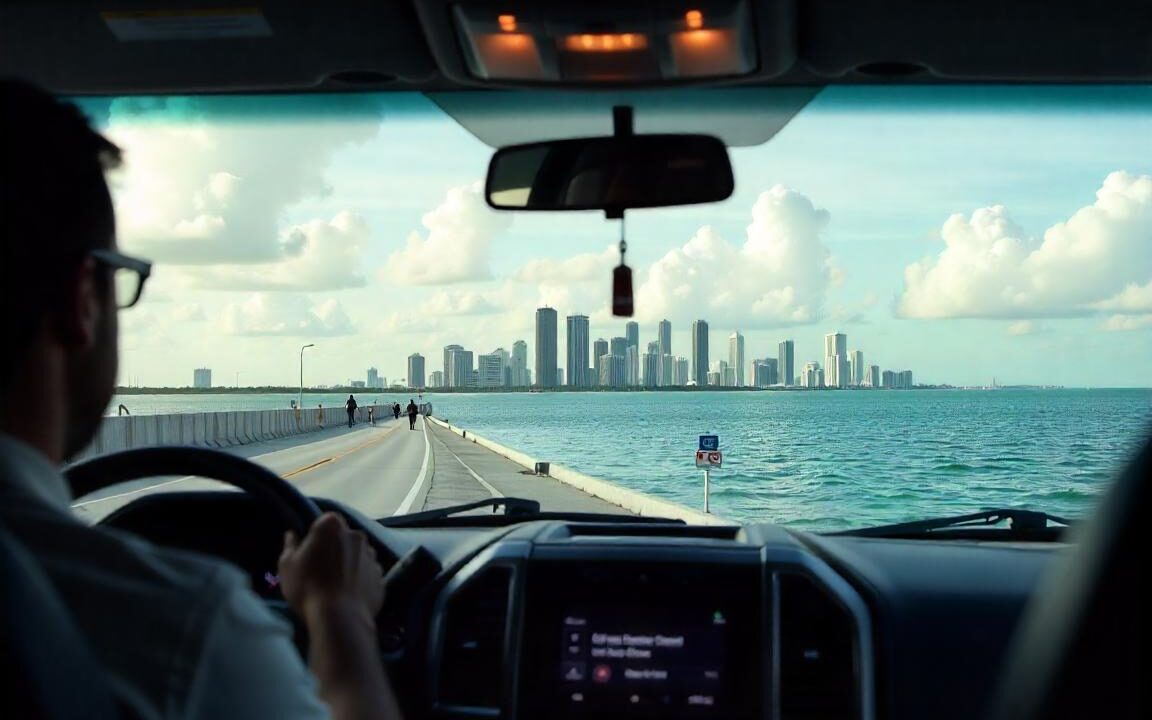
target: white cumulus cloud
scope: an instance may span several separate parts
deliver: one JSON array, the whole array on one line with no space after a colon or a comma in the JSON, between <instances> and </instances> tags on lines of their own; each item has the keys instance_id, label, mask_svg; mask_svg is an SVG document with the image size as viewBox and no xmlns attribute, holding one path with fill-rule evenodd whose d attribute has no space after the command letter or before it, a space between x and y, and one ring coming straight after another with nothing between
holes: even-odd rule
<instances>
[{"instance_id":1,"label":"white cumulus cloud","mask_svg":"<svg viewBox=\"0 0 1152 720\"><path fill-rule=\"evenodd\" d=\"M1152 314L1146 314L1144 315L1114 315L1108 318L1104 324L1103 329L1116 332L1129 331L1152 327Z\"/></svg>"},{"instance_id":2,"label":"white cumulus cloud","mask_svg":"<svg viewBox=\"0 0 1152 720\"><path fill-rule=\"evenodd\" d=\"M1071 317L1103 309L1125 312L1141 311L1147 301L1148 289L1139 284L1152 282L1152 176L1113 172L1104 181L1093 204L1077 210L1070 218L1047 229L1040 240L1033 240L1011 219L1006 208L1000 205L979 209L969 217L954 215L946 221L940 234L946 247L936 256L906 267L904 289L897 308L900 316L919 318L978 317L990 318Z\"/></svg>"},{"instance_id":3,"label":"white cumulus cloud","mask_svg":"<svg viewBox=\"0 0 1152 720\"><path fill-rule=\"evenodd\" d=\"M332 98L322 111L331 115L326 122L316 122L316 104L300 108L301 99L291 97L255 99L235 97L118 98L110 104L107 134L125 149L125 166L112 177L120 241L129 250L168 264L208 264L272 262L286 258L277 223L284 209L301 200L331 193L324 173L333 154L344 146L369 140L378 132L383 100L365 95ZM250 105L259 102L261 118L249 117Z\"/></svg>"},{"instance_id":4,"label":"white cumulus cloud","mask_svg":"<svg viewBox=\"0 0 1152 720\"><path fill-rule=\"evenodd\" d=\"M492 276L489 264L490 248L493 236L511 226L511 215L491 210L485 203L482 184L478 181L468 185L450 189L443 202L421 218L427 234L414 231L409 235L404 248L391 254L381 273L382 277L399 284L410 285L446 284L488 279Z\"/></svg>"},{"instance_id":5,"label":"white cumulus cloud","mask_svg":"<svg viewBox=\"0 0 1152 720\"><path fill-rule=\"evenodd\" d=\"M743 245L732 244L710 226L701 227L687 243L670 251L650 267L637 291L636 308L641 321L652 322L665 317L681 323L704 317L719 326L750 328L783 326L813 322L823 317L827 290L837 277L821 233L829 221L828 211L816 208L807 196L778 184L760 195L752 209L752 219Z\"/></svg>"},{"instance_id":6,"label":"white cumulus cloud","mask_svg":"<svg viewBox=\"0 0 1152 720\"><path fill-rule=\"evenodd\" d=\"M224 334L239 336L337 336L354 334L355 327L336 299L330 299L315 305L304 295L281 293L254 293L244 302L230 304L224 309L217 328Z\"/></svg>"},{"instance_id":7,"label":"white cumulus cloud","mask_svg":"<svg viewBox=\"0 0 1152 720\"><path fill-rule=\"evenodd\" d=\"M318 219L283 230L279 236L282 262L212 268L193 268L185 271L199 288L218 290L276 290L323 291L361 287L366 283L362 270L362 253L371 235L367 221L351 211L342 211L329 221Z\"/></svg>"}]
</instances>

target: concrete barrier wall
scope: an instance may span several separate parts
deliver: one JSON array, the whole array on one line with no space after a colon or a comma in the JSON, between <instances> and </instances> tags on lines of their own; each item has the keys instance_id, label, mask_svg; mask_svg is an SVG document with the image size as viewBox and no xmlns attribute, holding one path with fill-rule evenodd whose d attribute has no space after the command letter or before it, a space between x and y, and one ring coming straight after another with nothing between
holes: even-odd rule
<instances>
[{"instance_id":1,"label":"concrete barrier wall","mask_svg":"<svg viewBox=\"0 0 1152 720\"><path fill-rule=\"evenodd\" d=\"M672 518L696 525L733 525L734 523L712 514L707 514L673 502L653 497L640 492L619 486L607 481L589 476L550 461L549 477L593 496L642 516ZM530 470L534 470L537 462L543 461L460 428L433 417L426 419L476 444L486 448Z\"/></svg>"},{"instance_id":2,"label":"concrete barrier wall","mask_svg":"<svg viewBox=\"0 0 1152 720\"><path fill-rule=\"evenodd\" d=\"M302 410L290 409L105 417L95 439L75 460L79 460L128 449L160 445L178 445L223 448L344 426L347 418L343 408L307 408ZM376 419L391 418L391 410L384 406L372 406ZM357 421L366 423L368 406L362 406Z\"/></svg>"}]
</instances>

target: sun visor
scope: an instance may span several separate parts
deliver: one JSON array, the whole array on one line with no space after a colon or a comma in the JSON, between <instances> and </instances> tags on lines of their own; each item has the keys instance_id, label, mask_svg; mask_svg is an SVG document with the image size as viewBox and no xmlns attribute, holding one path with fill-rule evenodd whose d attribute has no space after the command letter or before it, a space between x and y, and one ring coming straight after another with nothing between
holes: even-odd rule
<instances>
[{"instance_id":1,"label":"sun visor","mask_svg":"<svg viewBox=\"0 0 1152 720\"><path fill-rule=\"evenodd\" d=\"M429 98L482 142L494 148L553 139L613 135L612 107L623 105L634 107L634 129L636 133L696 133L716 136L730 147L761 145L777 133L823 88L808 86L730 89L589 92L553 91L521 92L509 91L430 93Z\"/></svg>"}]
</instances>

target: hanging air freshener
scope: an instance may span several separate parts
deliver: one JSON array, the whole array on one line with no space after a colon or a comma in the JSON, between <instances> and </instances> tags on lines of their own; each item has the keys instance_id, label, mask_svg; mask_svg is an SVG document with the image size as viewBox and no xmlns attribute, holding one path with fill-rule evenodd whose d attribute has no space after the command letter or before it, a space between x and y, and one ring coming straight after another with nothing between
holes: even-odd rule
<instances>
[{"instance_id":1,"label":"hanging air freshener","mask_svg":"<svg viewBox=\"0 0 1152 720\"><path fill-rule=\"evenodd\" d=\"M632 270L625 264L625 257L627 246L624 235L624 220L622 214L620 219L621 227L621 239L619 244L620 256L620 264L613 270L612 299L613 315L619 317L632 317L634 312Z\"/></svg>"}]
</instances>

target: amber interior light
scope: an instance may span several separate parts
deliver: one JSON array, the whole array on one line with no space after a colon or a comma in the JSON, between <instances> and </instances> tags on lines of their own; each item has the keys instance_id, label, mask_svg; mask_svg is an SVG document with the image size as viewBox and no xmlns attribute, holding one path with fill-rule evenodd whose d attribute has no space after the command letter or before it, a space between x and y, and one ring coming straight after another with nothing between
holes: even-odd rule
<instances>
[{"instance_id":1,"label":"amber interior light","mask_svg":"<svg viewBox=\"0 0 1152 720\"><path fill-rule=\"evenodd\" d=\"M644 34L636 33L621 33L617 34L579 34L566 36L563 45L564 49L575 52L622 52L642 50L648 47L648 39Z\"/></svg>"},{"instance_id":2,"label":"amber interior light","mask_svg":"<svg viewBox=\"0 0 1152 720\"><path fill-rule=\"evenodd\" d=\"M703 25L703 20L702 13L698 10L691 10L685 13L685 20L686 24L689 29L700 29Z\"/></svg>"},{"instance_id":3,"label":"amber interior light","mask_svg":"<svg viewBox=\"0 0 1152 720\"><path fill-rule=\"evenodd\" d=\"M516 19L514 15L506 14L498 15L499 26L503 32L515 32L517 28Z\"/></svg>"}]
</instances>

